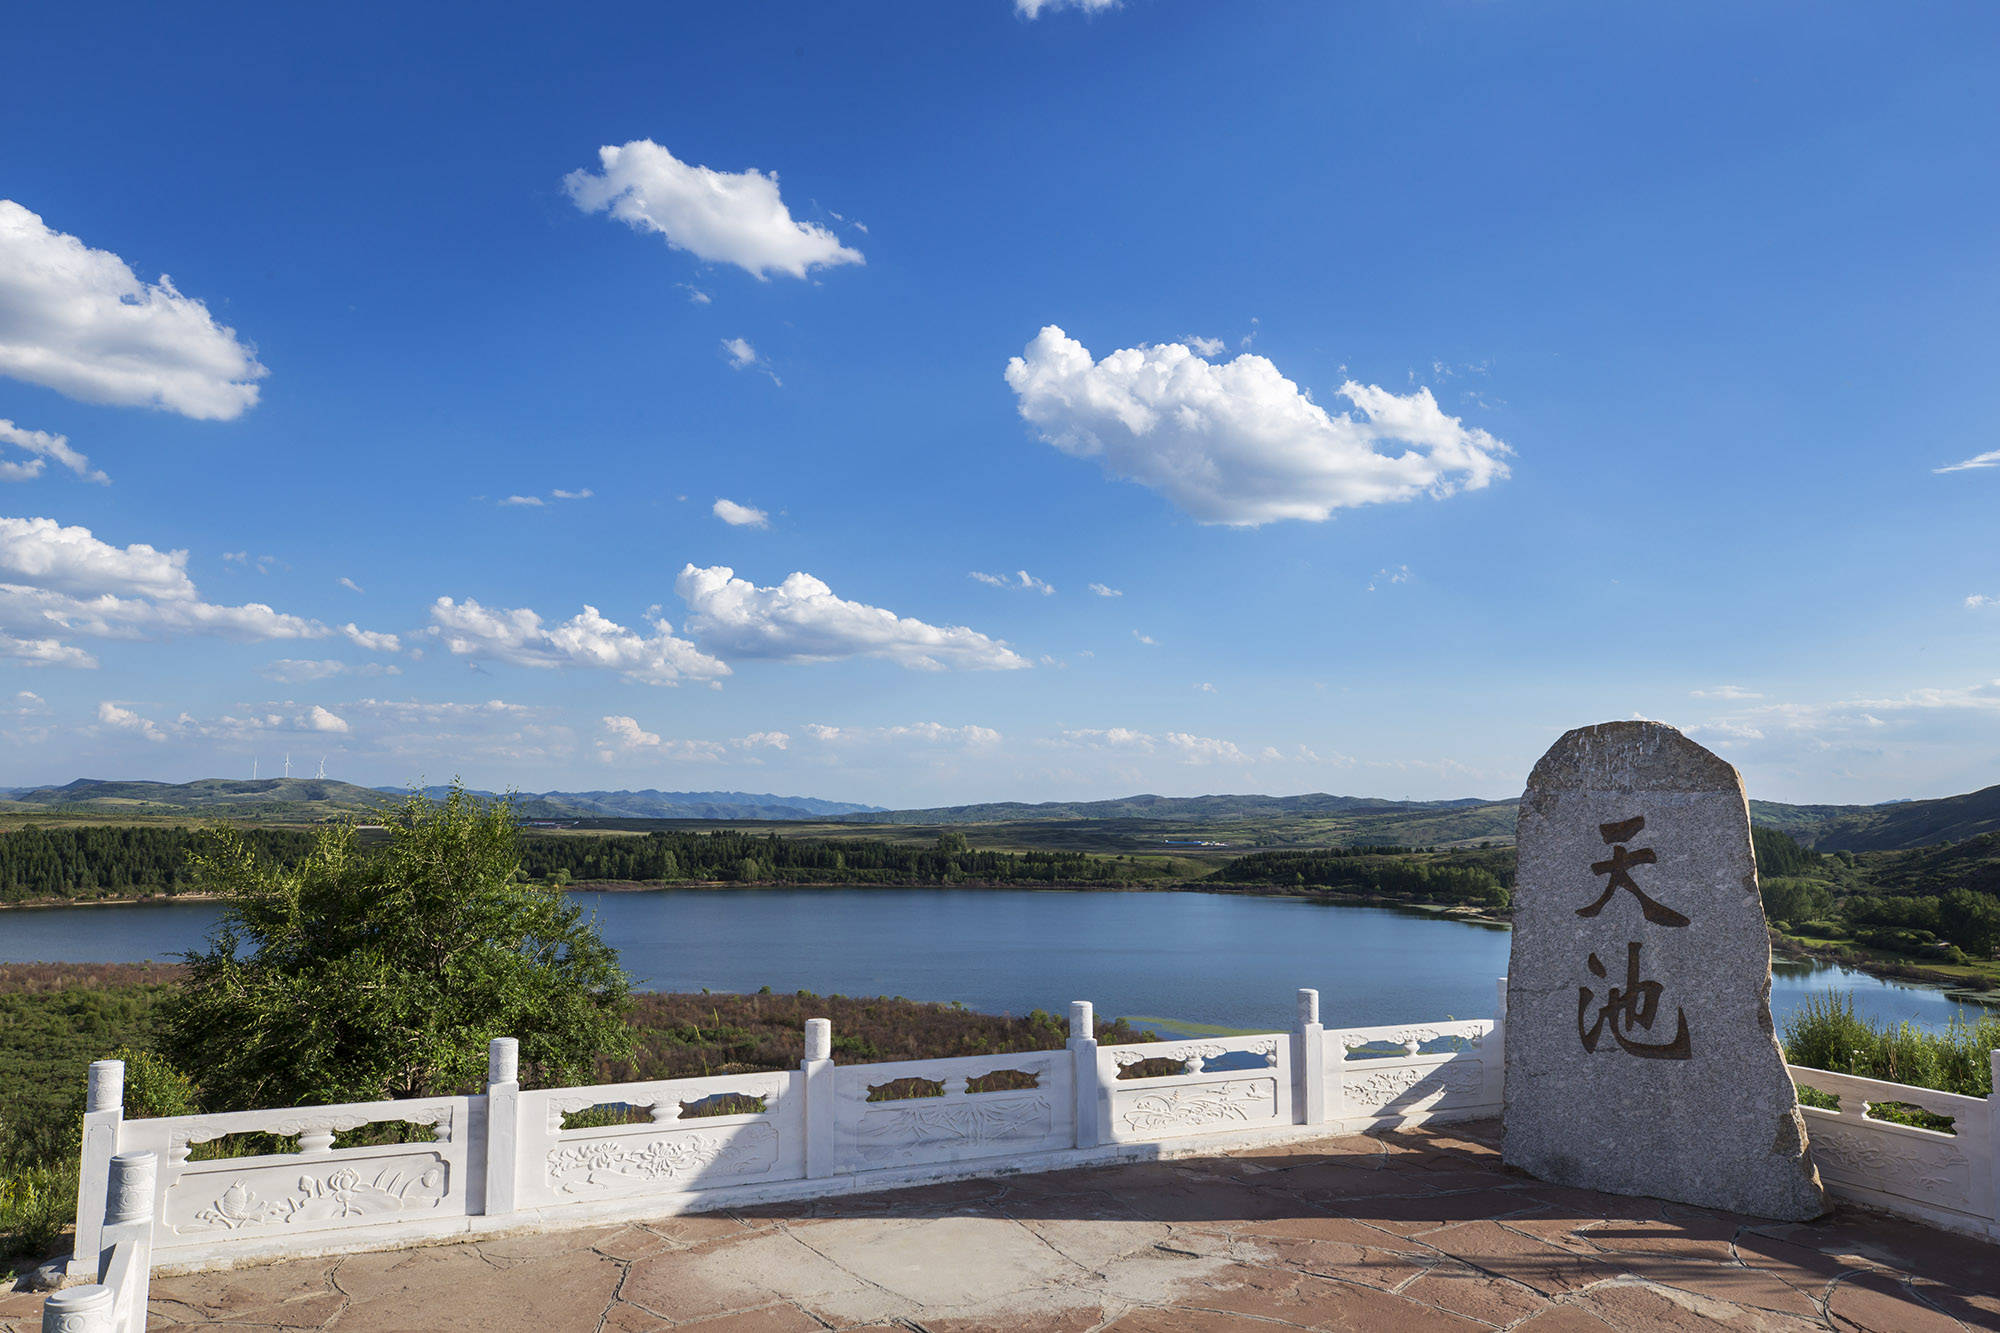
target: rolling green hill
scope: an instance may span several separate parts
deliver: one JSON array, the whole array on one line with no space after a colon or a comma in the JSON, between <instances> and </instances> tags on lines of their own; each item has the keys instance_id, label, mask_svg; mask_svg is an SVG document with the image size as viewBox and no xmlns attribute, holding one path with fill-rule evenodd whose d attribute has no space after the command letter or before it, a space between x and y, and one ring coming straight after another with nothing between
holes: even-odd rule
<instances>
[{"instance_id":1,"label":"rolling green hill","mask_svg":"<svg viewBox=\"0 0 2000 1333\"><path fill-rule=\"evenodd\" d=\"M1920 847L1949 842L1956 843L2000 830L2000 784L1970 793L1937 799L1846 808L1824 821L1801 840L1823 851L1872 851Z\"/></svg>"},{"instance_id":2,"label":"rolling green hill","mask_svg":"<svg viewBox=\"0 0 2000 1333\"><path fill-rule=\"evenodd\" d=\"M194 814L207 818L317 819L337 814L361 812L383 803L380 792L336 780L275 778L256 780L208 779L176 784L158 782L81 779L59 787L44 787L16 791L0 803L0 812L129 816Z\"/></svg>"}]
</instances>

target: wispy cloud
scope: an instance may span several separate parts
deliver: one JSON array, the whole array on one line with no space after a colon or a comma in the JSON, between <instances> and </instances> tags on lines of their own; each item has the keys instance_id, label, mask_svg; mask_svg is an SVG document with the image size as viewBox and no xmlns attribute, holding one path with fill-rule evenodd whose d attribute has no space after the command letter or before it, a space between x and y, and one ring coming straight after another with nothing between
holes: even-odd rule
<instances>
[{"instance_id":1,"label":"wispy cloud","mask_svg":"<svg viewBox=\"0 0 2000 1333\"><path fill-rule=\"evenodd\" d=\"M1994 468L2000 468L2000 450L1993 450L1973 456L1960 462L1934 468L1933 472L1939 474Z\"/></svg>"},{"instance_id":2,"label":"wispy cloud","mask_svg":"<svg viewBox=\"0 0 2000 1333\"><path fill-rule=\"evenodd\" d=\"M1690 696L1697 699L1730 700L1755 700L1763 698L1762 693L1732 684L1725 684L1702 689L1690 690Z\"/></svg>"},{"instance_id":3,"label":"wispy cloud","mask_svg":"<svg viewBox=\"0 0 2000 1333\"><path fill-rule=\"evenodd\" d=\"M1412 575L1409 566L1405 564L1392 568L1381 568L1367 586L1367 591L1374 592L1380 587L1390 586L1410 582Z\"/></svg>"},{"instance_id":4,"label":"wispy cloud","mask_svg":"<svg viewBox=\"0 0 2000 1333\"><path fill-rule=\"evenodd\" d=\"M722 350L732 368L738 370L755 369L768 376L776 386L782 387L782 381L771 367L768 360L757 352L749 341L740 337L721 339Z\"/></svg>"},{"instance_id":5,"label":"wispy cloud","mask_svg":"<svg viewBox=\"0 0 2000 1333\"><path fill-rule=\"evenodd\" d=\"M1092 582L1087 585L1090 592L1100 597L1110 598L1123 597L1123 592L1119 589L1110 587L1100 582Z\"/></svg>"},{"instance_id":6,"label":"wispy cloud","mask_svg":"<svg viewBox=\"0 0 2000 1333\"><path fill-rule=\"evenodd\" d=\"M1073 8L1085 13L1098 13L1117 8L1122 0L1015 0L1015 13L1028 20L1034 20L1045 12L1053 12Z\"/></svg>"},{"instance_id":7,"label":"wispy cloud","mask_svg":"<svg viewBox=\"0 0 2000 1333\"><path fill-rule=\"evenodd\" d=\"M990 586L1002 588L1015 588L1037 592L1045 596L1053 595L1055 590L1051 584L1030 574L1024 570L1018 570L1013 578L979 571L969 571L968 577Z\"/></svg>"},{"instance_id":8,"label":"wispy cloud","mask_svg":"<svg viewBox=\"0 0 2000 1333\"><path fill-rule=\"evenodd\" d=\"M26 460L0 458L0 481L26 481L40 477L51 460L85 480L104 485L110 484L110 478L103 471L93 468L88 458L70 447L66 436L17 427L12 421L0 418L0 445L10 445L30 455Z\"/></svg>"}]
</instances>

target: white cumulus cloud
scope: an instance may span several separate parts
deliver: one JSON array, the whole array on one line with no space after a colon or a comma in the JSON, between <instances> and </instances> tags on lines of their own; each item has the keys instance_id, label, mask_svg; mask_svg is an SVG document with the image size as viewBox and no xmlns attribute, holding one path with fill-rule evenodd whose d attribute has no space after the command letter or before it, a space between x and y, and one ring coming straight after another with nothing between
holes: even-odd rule
<instances>
[{"instance_id":1,"label":"white cumulus cloud","mask_svg":"<svg viewBox=\"0 0 2000 1333\"><path fill-rule=\"evenodd\" d=\"M1355 412L1332 414L1314 402L1265 357L1246 353L1225 364L1210 364L1180 342L1121 349L1097 361L1082 344L1051 324L1004 371L1023 416L1048 443L1076 457L1095 459L1108 474L1146 485L1201 522L1248 527L1286 519L1323 521L1338 509L1481 488L1508 475L1505 443L1442 412L1427 388L1404 396L1348 380L1338 390Z\"/></svg>"},{"instance_id":2,"label":"white cumulus cloud","mask_svg":"<svg viewBox=\"0 0 2000 1333\"><path fill-rule=\"evenodd\" d=\"M723 498L717 498L712 507L713 514L727 524L738 527L769 528L769 515L767 511Z\"/></svg>"},{"instance_id":3,"label":"white cumulus cloud","mask_svg":"<svg viewBox=\"0 0 2000 1333\"><path fill-rule=\"evenodd\" d=\"M52 637L25 639L0 632L0 659L28 666L53 666L77 669L95 669L100 665L97 658L85 650Z\"/></svg>"},{"instance_id":4,"label":"white cumulus cloud","mask_svg":"<svg viewBox=\"0 0 2000 1333\"><path fill-rule=\"evenodd\" d=\"M121 258L47 226L42 218L12 200L0 200L0 374L37 384L84 402L159 408L197 419L233 419L258 402L258 380L268 372L231 328L217 324L202 301L181 294L164 274L154 283L143 282Z\"/></svg>"},{"instance_id":5,"label":"white cumulus cloud","mask_svg":"<svg viewBox=\"0 0 2000 1333\"><path fill-rule=\"evenodd\" d=\"M590 605L567 621L549 625L532 609L487 608L470 597L461 602L440 596L431 608L432 632L441 637L454 655L493 659L533 668L577 667L610 670L639 683L674 686L684 679L713 681L731 674L729 666L674 635L666 620L653 620L649 636L611 621Z\"/></svg>"},{"instance_id":6,"label":"white cumulus cloud","mask_svg":"<svg viewBox=\"0 0 2000 1333\"><path fill-rule=\"evenodd\" d=\"M65 436L22 428L9 420L0 419L0 445L10 445L30 455L26 460L0 458L0 481L25 481L40 477L51 459L82 478L100 484L110 484L109 475L92 467L87 457L71 448Z\"/></svg>"},{"instance_id":7,"label":"white cumulus cloud","mask_svg":"<svg viewBox=\"0 0 2000 1333\"><path fill-rule=\"evenodd\" d=\"M565 178L564 186L578 208L588 213L606 211L636 230L660 234L669 245L709 262L735 264L763 280L775 271L803 279L813 269L866 262L860 252L843 245L828 228L795 220L781 198L777 175L752 168L735 174L685 163L650 138L599 148L601 171L578 170Z\"/></svg>"},{"instance_id":8,"label":"white cumulus cloud","mask_svg":"<svg viewBox=\"0 0 2000 1333\"><path fill-rule=\"evenodd\" d=\"M797 571L775 587L762 587L740 578L727 566L700 568L688 563L677 579L676 590L690 610L685 627L708 649L734 655L797 661L828 661L861 656L884 658L914 669L1016 669L1030 665L1003 642L965 627L941 627L836 596L824 581Z\"/></svg>"},{"instance_id":9,"label":"white cumulus cloud","mask_svg":"<svg viewBox=\"0 0 2000 1333\"><path fill-rule=\"evenodd\" d=\"M32 656L50 664L95 665L82 650L56 650L48 641L67 643L76 637L136 639L188 633L252 640L322 639L332 632L318 621L281 613L266 604L221 605L204 601L186 571L187 552L137 543L121 547L103 541L81 526L64 527L53 519L0 517L0 628L17 644L34 644Z\"/></svg>"},{"instance_id":10,"label":"white cumulus cloud","mask_svg":"<svg viewBox=\"0 0 2000 1333\"><path fill-rule=\"evenodd\" d=\"M163 742L168 738L156 722L112 701L102 701L98 709L98 721L104 726L137 733L147 740L154 742Z\"/></svg>"},{"instance_id":11,"label":"white cumulus cloud","mask_svg":"<svg viewBox=\"0 0 2000 1333\"><path fill-rule=\"evenodd\" d=\"M341 633L357 646L373 652L396 653L401 647L399 636L392 633L363 630L351 622L341 626Z\"/></svg>"}]
</instances>

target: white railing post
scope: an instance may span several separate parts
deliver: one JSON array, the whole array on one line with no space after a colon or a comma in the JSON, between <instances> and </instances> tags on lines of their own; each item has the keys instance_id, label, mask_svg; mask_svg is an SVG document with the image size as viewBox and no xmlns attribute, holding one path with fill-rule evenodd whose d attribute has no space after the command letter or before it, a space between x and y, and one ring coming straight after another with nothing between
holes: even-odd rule
<instances>
[{"instance_id":1,"label":"white railing post","mask_svg":"<svg viewBox=\"0 0 2000 1333\"><path fill-rule=\"evenodd\" d=\"M48 1297L43 1307L42 1322L43 1333L116 1333L113 1309L114 1302L112 1290L98 1283L59 1290Z\"/></svg>"},{"instance_id":2,"label":"white railing post","mask_svg":"<svg viewBox=\"0 0 2000 1333\"><path fill-rule=\"evenodd\" d=\"M1319 993L1316 989L1302 988L1297 991L1297 1011L1293 1034L1293 1089L1295 1122L1302 1125L1315 1125L1325 1123L1324 1030L1320 1020Z\"/></svg>"},{"instance_id":3,"label":"white railing post","mask_svg":"<svg viewBox=\"0 0 2000 1333\"><path fill-rule=\"evenodd\" d=\"M1988 1236L2000 1240L2000 1049L1989 1052L1989 1061L1992 1077L1991 1090L1988 1099L1990 1117L1987 1147L1992 1184L1991 1199L1991 1225Z\"/></svg>"},{"instance_id":4,"label":"white railing post","mask_svg":"<svg viewBox=\"0 0 2000 1333\"><path fill-rule=\"evenodd\" d=\"M1491 1103L1499 1104L1504 1102L1505 1050L1508 1004L1508 976L1502 975L1496 981L1497 999L1491 1055L1484 1060Z\"/></svg>"},{"instance_id":5,"label":"white railing post","mask_svg":"<svg viewBox=\"0 0 2000 1333\"><path fill-rule=\"evenodd\" d=\"M1094 1005L1087 1001L1074 1001L1070 1004L1067 1049L1071 1052L1076 1148L1093 1148L1100 1145L1098 1069L1098 1043L1095 1037Z\"/></svg>"},{"instance_id":6,"label":"white railing post","mask_svg":"<svg viewBox=\"0 0 2000 1333\"><path fill-rule=\"evenodd\" d=\"M119 1153L111 1159L107 1203L107 1219L103 1234L97 1277L113 1294L113 1327L117 1333L145 1333L154 1223L158 1157L151 1150Z\"/></svg>"},{"instance_id":7,"label":"white railing post","mask_svg":"<svg viewBox=\"0 0 2000 1333\"><path fill-rule=\"evenodd\" d=\"M97 1272L112 1157L118 1152L122 1120L124 1066L121 1060L101 1060L90 1064L84 1117L73 1251L66 1274L73 1278L95 1279Z\"/></svg>"},{"instance_id":8,"label":"white railing post","mask_svg":"<svg viewBox=\"0 0 2000 1333\"><path fill-rule=\"evenodd\" d=\"M484 1214L493 1215L512 1213L516 1208L519 1171L520 1088L518 1078L518 1039L504 1036L490 1040L486 1098L486 1152L484 1164Z\"/></svg>"},{"instance_id":9,"label":"white railing post","mask_svg":"<svg viewBox=\"0 0 2000 1333\"><path fill-rule=\"evenodd\" d=\"M829 1019L814 1018L805 1023L805 1049L801 1069L804 1085L806 1172L808 1179L833 1175L835 1162L834 1069L831 1057L831 1024Z\"/></svg>"}]
</instances>

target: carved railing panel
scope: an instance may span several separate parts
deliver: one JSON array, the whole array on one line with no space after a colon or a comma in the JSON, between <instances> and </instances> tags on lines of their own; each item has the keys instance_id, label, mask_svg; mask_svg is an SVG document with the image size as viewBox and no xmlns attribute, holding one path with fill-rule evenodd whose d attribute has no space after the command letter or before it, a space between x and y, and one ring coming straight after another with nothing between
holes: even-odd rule
<instances>
[{"instance_id":1,"label":"carved railing panel","mask_svg":"<svg viewBox=\"0 0 2000 1333\"><path fill-rule=\"evenodd\" d=\"M1797 1066L1788 1066L1795 1082L1838 1097L1838 1110L1801 1106L1813 1157L1827 1185L1843 1192L1905 1200L1928 1208L1982 1220L1993 1218L1994 1204L1992 1113L1987 1100ZM1885 1103L1911 1104L1952 1120L1952 1133L1943 1133L1868 1117L1867 1106Z\"/></svg>"},{"instance_id":2,"label":"carved railing panel","mask_svg":"<svg viewBox=\"0 0 2000 1333\"><path fill-rule=\"evenodd\" d=\"M521 1093L518 1189L524 1207L649 1194L675 1194L719 1186L798 1179L804 1175L803 1103L799 1074L776 1072L533 1091ZM564 1129L566 1115L606 1105L651 1109L634 1122ZM718 1100L765 1109L725 1115L697 1114Z\"/></svg>"},{"instance_id":3,"label":"carved railing panel","mask_svg":"<svg viewBox=\"0 0 2000 1333\"><path fill-rule=\"evenodd\" d=\"M468 1164L475 1098L436 1098L321 1107L292 1108L127 1121L120 1142L127 1151L152 1150L160 1156L155 1206L157 1255L170 1259L181 1249L205 1249L226 1236L287 1236L415 1219L449 1219L473 1212ZM194 1146L239 1134L264 1134L298 1141L298 1151L204 1161L189 1158ZM338 1133L396 1121L430 1127L427 1142L333 1147Z\"/></svg>"},{"instance_id":4,"label":"carved railing panel","mask_svg":"<svg viewBox=\"0 0 2000 1333\"><path fill-rule=\"evenodd\" d=\"M1288 1124L1292 1120L1291 1039L1288 1034L1257 1034L1248 1036L1145 1043L1101 1048L1097 1054L1101 1128L1108 1143L1140 1142L1198 1134L1239 1132ZM1170 1071L1128 1078L1138 1070L1161 1068Z\"/></svg>"},{"instance_id":5,"label":"carved railing panel","mask_svg":"<svg viewBox=\"0 0 2000 1333\"><path fill-rule=\"evenodd\" d=\"M951 1059L847 1066L833 1070L834 1153L838 1171L853 1172L1062 1150L1074 1146L1075 1124L1072 1062L1067 1052L1031 1052ZM970 1091L967 1085L1003 1070L1033 1076L1035 1086L983 1092ZM870 1101L878 1088L941 1086L941 1095Z\"/></svg>"},{"instance_id":6,"label":"carved railing panel","mask_svg":"<svg viewBox=\"0 0 2000 1333\"><path fill-rule=\"evenodd\" d=\"M1328 1121L1347 1125L1378 1121L1402 1122L1440 1116L1461 1118L1498 1113L1501 1102L1502 1055L1493 1039L1497 1025L1487 1019L1326 1030L1323 1037Z\"/></svg>"}]
</instances>

